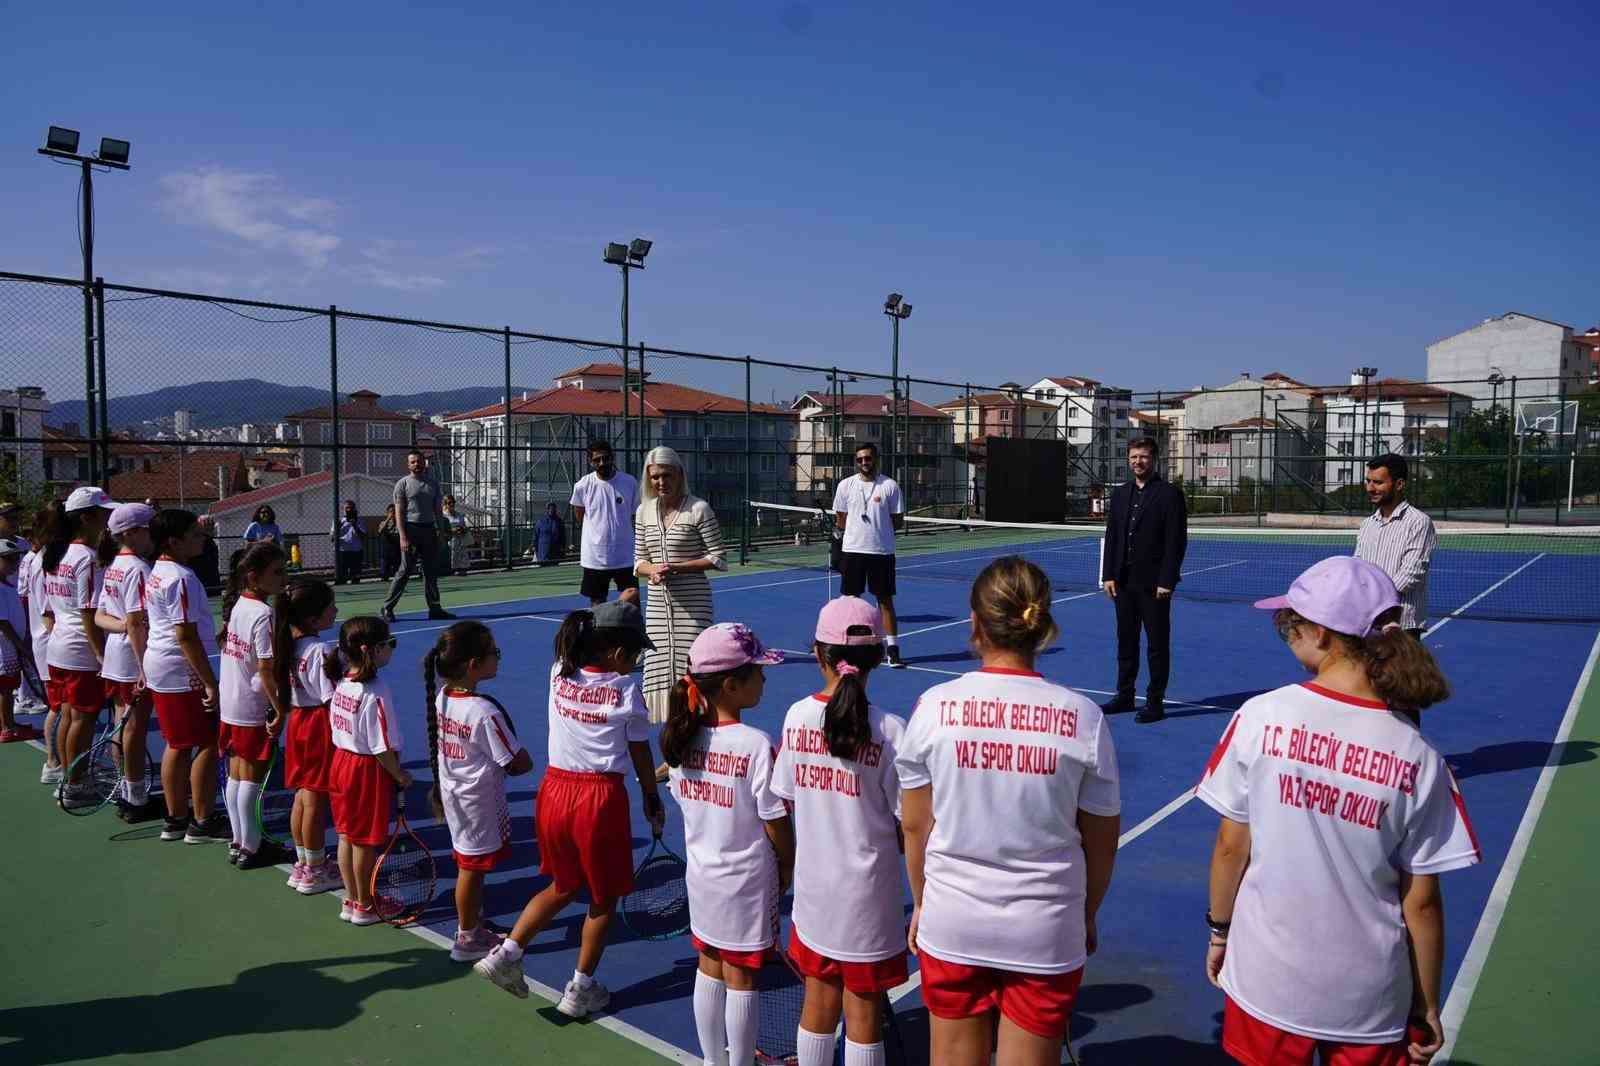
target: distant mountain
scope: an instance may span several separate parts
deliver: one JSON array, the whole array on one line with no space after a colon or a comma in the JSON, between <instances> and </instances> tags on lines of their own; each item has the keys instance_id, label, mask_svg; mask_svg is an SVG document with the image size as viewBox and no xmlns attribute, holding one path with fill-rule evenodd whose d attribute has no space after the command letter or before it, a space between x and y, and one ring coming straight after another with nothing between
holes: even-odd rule
<instances>
[{"instance_id":1,"label":"distant mountain","mask_svg":"<svg viewBox=\"0 0 1600 1066\"><path fill-rule=\"evenodd\" d=\"M142 422L172 417L179 408L193 411L192 424L197 428L236 425L247 422L278 422L287 414L329 404L328 391L312 387L283 385L256 379L200 382L110 399L107 410L112 430L135 427ZM379 405L390 410L420 409L425 415L468 410L502 400L502 389L497 386L475 386L383 397ZM83 400L53 402L47 421L50 425L86 424ZM512 395L520 396L525 387L516 386Z\"/></svg>"}]
</instances>

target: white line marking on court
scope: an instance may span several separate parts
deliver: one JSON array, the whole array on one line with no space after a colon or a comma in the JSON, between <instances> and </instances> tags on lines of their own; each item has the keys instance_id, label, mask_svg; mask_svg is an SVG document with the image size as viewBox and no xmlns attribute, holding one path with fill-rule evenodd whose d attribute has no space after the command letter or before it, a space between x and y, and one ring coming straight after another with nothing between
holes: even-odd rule
<instances>
[{"instance_id":1,"label":"white line marking on court","mask_svg":"<svg viewBox=\"0 0 1600 1066\"><path fill-rule=\"evenodd\" d=\"M1441 1021L1446 1033L1446 1041L1435 1061L1441 1065L1449 1062L1454 1043L1469 1008L1503 917L1577 716L1600 659L1600 633L1595 641L1554 738L1550 752L1537 780L1523 816L1489 896L1466 954L1456 974L1441 1013Z\"/></svg>"},{"instance_id":2,"label":"white line marking on court","mask_svg":"<svg viewBox=\"0 0 1600 1066\"><path fill-rule=\"evenodd\" d=\"M1456 618L1464 612L1544 557L1548 553L1540 553L1514 570L1433 625L1425 630L1422 636L1426 638Z\"/></svg>"}]
</instances>

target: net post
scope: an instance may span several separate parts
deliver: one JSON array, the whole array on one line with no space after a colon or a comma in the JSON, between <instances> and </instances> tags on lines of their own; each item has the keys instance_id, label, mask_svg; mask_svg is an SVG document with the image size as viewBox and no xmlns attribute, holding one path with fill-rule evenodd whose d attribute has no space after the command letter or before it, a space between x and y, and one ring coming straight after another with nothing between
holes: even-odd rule
<instances>
[{"instance_id":1,"label":"net post","mask_svg":"<svg viewBox=\"0 0 1600 1066\"><path fill-rule=\"evenodd\" d=\"M1507 528L1512 524L1513 494L1516 488L1513 482L1513 452L1520 439L1516 424L1516 396L1517 378L1514 374L1510 380L1508 431L1507 449L1505 459L1505 479L1504 524Z\"/></svg>"},{"instance_id":2,"label":"net post","mask_svg":"<svg viewBox=\"0 0 1600 1066\"><path fill-rule=\"evenodd\" d=\"M752 515L748 505L751 499L751 454L753 446L752 433L752 362L750 356L744 358L745 378L745 438L744 461L744 499L745 505L741 510L741 536L740 559L741 565L747 564L751 538L750 528Z\"/></svg>"},{"instance_id":3,"label":"net post","mask_svg":"<svg viewBox=\"0 0 1600 1066\"><path fill-rule=\"evenodd\" d=\"M333 440L331 489L332 495L333 530L337 531L341 515L340 493L341 489L342 446L339 417L338 356L338 313L336 305L329 305L329 340L331 423ZM397 515L397 521L403 521L403 516Z\"/></svg>"},{"instance_id":4,"label":"net post","mask_svg":"<svg viewBox=\"0 0 1600 1066\"><path fill-rule=\"evenodd\" d=\"M505 571L512 570L513 546L511 541L514 515L512 465L513 450L512 441L512 370L511 329L506 325L503 332L503 373L504 385L502 459L502 472L503 494L501 523L502 527L501 540Z\"/></svg>"}]
</instances>

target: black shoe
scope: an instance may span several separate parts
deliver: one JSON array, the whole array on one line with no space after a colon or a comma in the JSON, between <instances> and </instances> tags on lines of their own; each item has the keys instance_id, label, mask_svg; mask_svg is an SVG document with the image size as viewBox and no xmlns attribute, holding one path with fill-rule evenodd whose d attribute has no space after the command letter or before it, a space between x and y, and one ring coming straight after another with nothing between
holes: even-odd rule
<instances>
[{"instance_id":1,"label":"black shoe","mask_svg":"<svg viewBox=\"0 0 1600 1066\"><path fill-rule=\"evenodd\" d=\"M241 870L252 870L275 866L294 861L295 857L293 852L279 844L264 840L258 850L253 853L242 852L235 865Z\"/></svg>"},{"instance_id":2,"label":"black shoe","mask_svg":"<svg viewBox=\"0 0 1600 1066\"><path fill-rule=\"evenodd\" d=\"M1132 695L1119 695L1111 700L1100 705L1103 713L1109 715L1129 712L1135 709L1135 700Z\"/></svg>"},{"instance_id":3,"label":"black shoe","mask_svg":"<svg viewBox=\"0 0 1600 1066\"><path fill-rule=\"evenodd\" d=\"M165 803L153 797L148 797L144 803L140 805L117 804L117 817L128 824L139 824L164 815L165 809Z\"/></svg>"},{"instance_id":4,"label":"black shoe","mask_svg":"<svg viewBox=\"0 0 1600 1066\"><path fill-rule=\"evenodd\" d=\"M427 618L433 620L454 620L458 616L441 608L430 608Z\"/></svg>"},{"instance_id":5,"label":"black shoe","mask_svg":"<svg viewBox=\"0 0 1600 1066\"><path fill-rule=\"evenodd\" d=\"M183 839L186 844L204 844L222 841L230 841L232 837L231 827L225 815L219 811L215 811L202 823L191 819Z\"/></svg>"},{"instance_id":6,"label":"black shoe","mask_svg":"<svg viewBox=\"0 0 1600 1066\"><path fill-rule=\"evenodd\" d=\"M379 613L381 618L386 622L393 624L396 619L395 612L390 608L386 606L381 608Z\"/></svg>"},{"instance_id":7,"label":"black shoe","mask_svg":"<svg viewBox=\"0 0 1600 1066\"><path fill-rule=\"evenodd\" d=\"M164 825L159 838L164 841L176 841L184 839L188 821L187 817L175 817L165 816Z\"/></svg>"},{"instance_id":8,"label":"black shoe","mask_svg":"<svg viewBox=\"0 0 1600 1066\"><path fill-rule=\"evenodd\" d=\"M1145 706L1135 716L1135 722L1141 724L1149 724L1161 721L1165 718L1164 705L1161 700L1151 700L1147 698Z\"/></svg>"},{"instance_id":9,"label":"black shoe","mask_svg":"<svg viewBox=\"0 0 1600 1066\"><path fill-rule=\"evenodd\" d=\"M905 669L907 664L903 660L900 654L900 648L896 645L891 645L886 648L887 660L887 664L894 669Z\"/></svg>"}]
</instances>

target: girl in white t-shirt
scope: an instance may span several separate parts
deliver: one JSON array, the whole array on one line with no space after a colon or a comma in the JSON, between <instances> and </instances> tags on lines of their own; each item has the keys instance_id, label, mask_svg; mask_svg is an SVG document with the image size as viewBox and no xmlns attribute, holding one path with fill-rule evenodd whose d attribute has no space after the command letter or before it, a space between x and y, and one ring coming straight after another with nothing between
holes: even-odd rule
<instances>
[{"instance_id":1,"label":"girl in white t-shirt","mask_svg":"<svg viewBox=\"0 0 1600 1066\"><path fill-rule=\"evenodd\" d=\"M326 657L325 668L330 678L340 678L330 700L330 722L334 753L331 774L333 815L339 838L338 860L346 892L339 918L359 927L381 922L374 905L371 885L379 851L389 838L396 791L408 789L413 777L400 763L403 744L394 696L378 672L391 661L396 643L386 622L376 616L358 616L342 624L339 640L339 655Z\"/></svg>"},{"instance_id":2,"label":"girl in white t-shirt","mask_svg":"<svg viewBox=\"0 0 1600 1066\"><path fill-rule=\"evenodd\" d=\"M457 873L455 896L459 922L450 957L457 962L474 961L487 955L503 939L482 926L482 898L485 875L510 856L510 816L505 787L506 775L522 775L532 771L532 758L519 743L508 713L497 701L479 691L479 684L496 677L501 654L490 628L478 621L461 621L445 630L424 659L429 755L434 778L429 797L436 816L445 820L450 831ZM447 683L441 691L437 685L439 677Z\"/></svg>"},{"instance_id":3,"label":"girl in white t-shirt","mask_svg":"<svg viewBox=\"0 0 1600 1066\"><path fill-rule=\"evenodd\" d=\"M284 730L284 787L295 790L289 825L296 850L296 860L287 885L302 895L311 895L337 888L343 883L336 860L327 856L326 843L333 750L328 707L337 681L327 673L327 660L338 655L319 635L333 624L337 616L334 588L324 581L302 577L288 582L276 600L273 661L279 692L287 694L288 722Z\"/></svg>"},{"instance_id":4,"label":"girl in white t-shirt","mask_svg":"<svg viewBox=\"0 0 1600 1066\"><path fill-rule=\"evenodd\" d=\"M155 815L149 804L145 741L151 709L151 697L143 678L142 661L148 638L148 621L145 606L145 582L150 572L153 547L149 527L157 512L142 503L120 504L111 514L107 528L119 548L104 571L95 617L96 626L107 634L102 674L108 698L124 723L121 742L124 781L116 798L121 816L126 820L138 820Z\"/></svg>"},{"instance_id":5,"label":"girl in white t-shirt","mask_svg":"<svg viewBox=\"0 0 1600 1066\"><path fill-rule=\"evenodd\" d=\"M917 705L897 755L908 871L914 903L908 946L918 953L934 1062L972 1066L989 1063L992 1037L990 1013L999 1010L999 1061L1030 1066L1058 1063L1086 959L1097 949L1096 915L1109 886L1121 819L1118 774L1109 725L1095 702L1036 673L1034 659L1059 633L1051 614L1051 586L1041 569L1019 556L992 561L975 580L970 597L973 648L982 659L982 668L924 692Z\"/></svg>"},{"instance_id":6,"label":"girl in white t-shirt","mask_svg":"<svg viewBox=\"0 0 1600 1066\"><path fill-rule=\"evenodd\" d=\"M286 554L274 541L261 541L234 553L224 591L220 667L220 727L217 745L219 757L231 756L224 801L233 834L229 860L245 871L292 860L283 846L263 840L255 812L285 719L286 693L280 692L274 662L274 618L270 600L283 589Z\"/></svg>"},{"instance_id":7,"label":"girl in white t-shirt","mask_svg":"<svg viewBox=\"0 0 1600 1066\"><path fill-rule=\"evenodd\" d=\"M845 1066L870 1066L883 1063L881 1039L883 994L908 979L903 911L904 873L899 836L899 786L894 762L906 725L904 719L882 712L867 701L867 677L885 657L879 610L859 597L838 597L821 609L812 646L825 683L822 691L797 701L786 714L771 790L792 805L796 832L793 925L788 953L806 979L806 1000L797 1038L799 1066L829 1066L833 1061L836 1030L842 1010L846 1026Z\"/></svg>"},{"instance_id":8,"label":"girl in white t-shirt","mask_svg":"<svg viewBox=\"0 0 1600 1066\"><path fill-rule=\"evenodd\" d=\"M46 597L41 559L43 548L42 539L49 525L53 511L53 506L39 509L31 532L33 545L20 564L17 577L18 591L24 606L28 623L28 638L31 643L35 671L41 682L48 682L47 655L51 620L46 613ZM42 726L45 756L40 778L41 784L57 784L61 778L57 731L58 714L50 699L50 686L46 685L45 716Z\"/></svg>"},{"instance_id":9,"label":"girl in white t-shirt","mask_svg":"<svg viewBox=\"0 0 1600 1066\"><path fill-rule=\"evenodd\" d=\"M668 717L661 734L662 754L669 768L669 792L678 803L684 818L691 939L700 954L692 1005L705 1063L750 1063L754 1054L759 1018L755 978L766 952L774 947L773 916L794 868L794 834L786 807L771 785L774 751L768 735L741 722L742 712L758 705L765 689L764 666L782 662L781 655L767 650L753 632L740 623L720 623L703 630L689 648L688 672L670 690Z\"/></svg>"},{"instance_id":10,"label":"girl in white t-shirt","mask_svg":"<svg viewBox=\"0 0 1600 1066\"><path fill-rule=\"evenodd\" d=\"M1402 627L1400 600L1390 577L1375 565L1347 556L1320 561L1297 578L1287 593L1255 604L1274 611L1273 625L1313 680L1273 690L1247 701L1231 720L1206 767L1196 796L1222 815L1210 870L1208 977L1226 992L1223 1049L1246 1066L1308 1066L1320 1054L1326 1062L1381 1066L1428 1062L1444 1043L1438 1007L1443 953L1442 903L1437 874L1480 862L1481 853L1449 768L1403 712L1424 709L1448 697L1448 685L1428 650ZM1315 938L1285 937L1315 915Z\"/></svg>"},{"instance_id":11,"label":"girl in white t-shirt","mask_svg":"<svg viewBox=\"0 0 1600 1066\"><path fill-rule=\"evenodd\" d=\"M640 784L645 816L658 834L663 816L649 743L649 724L638 680L632 673L643 649L652 647L636 602L620 599L568 614L557 634L548 701L548 768L536 795L536 819L542 869L553 881L528 902L507 938L474 965L477 973L519 998L529 994L521 962L525 946L586 888L591 900L582 929L577 965L556 1008L568 1017L581 1018L605 1006L610 994L593 976L603 953L618 900L633 889L633 869L628 800L621 773L630 767Z\"/></svg>"},{"instance_id":12,"label":"girl in white t-shirt","mask_svg":"<svg viewBox=\"0 0 1600 1066\"><path fill-rule=\"evenodd\" d=\"M58 711L58 746L61 764L69 772L77 756L88 749L105 697L101 673L105 636L93 622L100 570L95 548L105 530L112 504L102 489L92 487L75 488L65 503L56 505L45 533L41 564L45 577L45 613L52 619L46 658L49 671L50 704ZM64 801L70 805L87 805L99 802L88 783L79 781L63 781Z\"/></svg>"}]
</instances>

